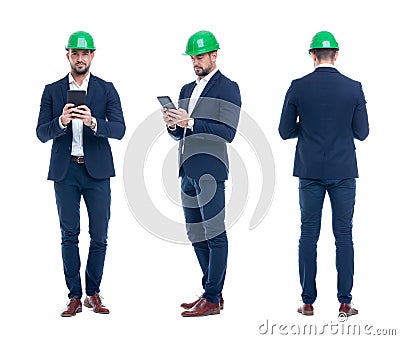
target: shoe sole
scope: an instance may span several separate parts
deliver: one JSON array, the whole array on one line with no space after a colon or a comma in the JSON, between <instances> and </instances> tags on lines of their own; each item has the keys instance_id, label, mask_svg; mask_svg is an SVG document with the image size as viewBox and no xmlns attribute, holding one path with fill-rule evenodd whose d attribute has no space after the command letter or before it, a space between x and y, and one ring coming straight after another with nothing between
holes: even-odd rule
<instances>
[{"instance_id":1,"label":"shoe sole","mask_svg":"<svg viewBox=\"0 0 400 340\"><path fill-rule=\"evenodd\" d=\"M358 313L351 313L339 312L338 318L339 317L344 316L348 317L356 315L358 315Z\"/></svg>"},{"instance_id":2,"label":"shoe sole","mask_svg":"<svg viewBox=\"0 0 400 340\"><path fill-rule=\"evenodd\" d=\"M298 314L299 313L306 316L310 316L314 315L314 312L312 311L306 311L298 310Z\"/></svg>"},{"instance_id":3,"label":"shoe sole","mask_svg":"<svg viewBox=\"0 0 400 340\"><path fill-rule=\"evenodd\" d=\"M214 315L220 314L220 311L214 311L216 312L207 313L209 314L197 315L185 315L181 314L182 317L201 317L205 316Z\"/></svg>"},{"instance_id":4,"label":"shoe sole","mask_svg":"<svg viewBox=\"0 0 400 340\"><path fill-rule=\"evenodd\" d=\"M182 304L180 307L186 310L188 310L192 308L193 306L194 308L194 305L190 307L186 306L182 306ZM223 310L224 309L224 305L220 305L220 310Z\"/></svg>"},{"instance_id":5,"label":"shoe sole","mask_svg":"<svg viewBox=\"0 0 400 340\"><path fill-rule=\"evenodd\" d=\"M111 313L109 311L107 312L96 312L94 311L92 306L89 304L85 302L84 303L83 305L88 308L92 309L94 313L101 314L107 314Z\"/></svg>"}]
</instances>

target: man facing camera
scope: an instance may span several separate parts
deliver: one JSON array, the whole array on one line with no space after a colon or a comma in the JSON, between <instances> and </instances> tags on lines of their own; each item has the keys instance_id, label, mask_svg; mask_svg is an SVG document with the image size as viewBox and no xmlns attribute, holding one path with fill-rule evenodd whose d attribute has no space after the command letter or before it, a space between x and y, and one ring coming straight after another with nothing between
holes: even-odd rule
<instances>
[{"instance_id":1,"label":"man facing camera","mask_svg":"<svg viewBox=\"0 0 400 340\"><path fill-rule=\"evenodd\" d=\"M112 83L103 80L91 74L89 70L95 54L95 48L92 36L88 32L79 31L71 34L66 47L66 56L71 68L69 74L62 79L45 86L42 97L36 132L40 141L45 142L52 139L52 145L48 179L53 181L61 231L62 245L62 255L65 279L68 290L69 303L60 316L67 317L73 316L82 311L82 287L80 273L80 258L78 245L80 230L80 202L83 197L88 213L89 223L90 245L85 274L85 287L86 297L84 301L85 306L93 309L95 313L108 314L109 310L103 305L99 294L106 252L111 197L110 188L110 177L115 176L112 154L108 138L122 139L125 132L125 124L119 96ZM86 92L85 102L67 102L67 90L78 90Z\"/></svg>"}]
</instances>

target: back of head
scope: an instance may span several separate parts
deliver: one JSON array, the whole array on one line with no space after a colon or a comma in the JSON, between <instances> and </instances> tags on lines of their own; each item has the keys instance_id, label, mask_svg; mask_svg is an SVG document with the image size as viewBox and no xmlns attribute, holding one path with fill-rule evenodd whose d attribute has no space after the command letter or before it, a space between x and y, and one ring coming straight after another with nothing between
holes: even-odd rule
<instances>
[{"instance_id":1,"label":"back of head","mask_svg":"<svg viewBox=\"0 0 400 340\"><path fill-rule=\"evenodd\" d=\"M318 60L333 60L337 51L339 50L339 46L333 34L327 31L321 31L316 33L312 39L309 49L309 53L313 52Z\"/></svg>"}]
</instances>

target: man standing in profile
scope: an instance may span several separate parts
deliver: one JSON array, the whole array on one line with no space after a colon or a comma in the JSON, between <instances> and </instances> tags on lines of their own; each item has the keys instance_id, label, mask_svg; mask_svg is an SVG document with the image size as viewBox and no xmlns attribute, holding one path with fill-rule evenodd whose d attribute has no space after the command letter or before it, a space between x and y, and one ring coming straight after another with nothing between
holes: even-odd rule
<instances>
[{"instance_id":1,"label":"man standing in profile","mask_svg":"<svg viewBox=\"0 0 400 340\"><path fill-rule=\"evenodd\" d=\"M197 80L183 86L179 98L179 109L163 109L163 119L172 138L179 141L179 174L181 178L181 197L186 223L187 235L192 244L203 274L202 281L204 292L196 301L189 303L182 303L180 307L187 309L181 313L183 317L204 316L220 313L224 303L222 293L227 265L228 243L225 227L225 181L228 177L228 157L226 143L231 143L235 136L240 114L241 98L238 85L226 77L218 70L216 62L219 45L214 35L208 31L199 31L191 36L188 40L185 55L190 55Z\"/></svg>"},{"instance_id":2,"label":"man standing in profile","mask_svg":"<svg viewBox=\"0 0 400 340\"><path fill-rule=\"evenodd\" d=\"M316 282L317 260L317 243L320 233L322 211L325 194L328 193L332 209L332 221L336 247L337 289L337 297L340 303L339 314L350 316L359 313L351 304L354 268L354 253L352 237L352 222L355 202L356 182L358 175L354 139L363 140L370 134L365 100L361 84L344 76L335 68L334 63L338 56L339 46L331 32L321 31L313 37L309 51L314 63L315 71L300 79L294 80L288 90L285 98L278 131L283 139L298 138L294 166L294 176L299 177L299 199L301 215L301 235L299 243L299 270L303 304L297 311L305 315L313 315L313 304L317 296Z\"/></svg>"},{"instance_id":3,"label":"man standing in profile","mask_svg":"<svg viewBox=\"0 0 400 340\"><path fill-rule=\"evenodd\" d=\"M125 124L119 96L112 83L103 80L93 75L89 71L94 55L95 48L92 36L86 32L80 31L71 34L66 47L66 55L71 67L70 73L64 78L46 86L42 96L36 133L41 142L53 140L48 179L53 180L62 238L62 256L66 283L69 291L69 303L60 316L68 317L82 311L82 289L80 273L80 258L78 244L78 239L80 232L80 201L83 196L88 213L89 223L90 245L85 274L86 290L85 306L93 309L95 313L108 314L109 310L103 305L99 294L106 252L111 199L110 186L110 177L115 176L113 160L108 138L122 139L125 132ZM86 102L82 106L67 102L67 90L82 90L86 92Z\"/></svg>"}]
</instances>

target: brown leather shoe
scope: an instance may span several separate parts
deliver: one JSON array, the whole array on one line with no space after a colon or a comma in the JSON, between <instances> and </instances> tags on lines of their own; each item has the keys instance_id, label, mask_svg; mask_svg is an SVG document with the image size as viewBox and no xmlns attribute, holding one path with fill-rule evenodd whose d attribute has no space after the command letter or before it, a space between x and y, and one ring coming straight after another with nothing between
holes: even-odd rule
<instances>
[{"instance_id":1,"label":"brown leather shoe","mask_svg":"<svg viewBox=\"0 0 400 340\"><path fill-rule=\"evenodd\" d=\"M61 316L64 317L68 317L75 316L77 312L78 313L82 312L82 304L80 300L76 298L71 298L67 305L67 307L62 311Z\"/></svg>"},{"instance_id":2,"label":"brown leather shoe","mask_svg":"<svg viewBox=\"0 0 400 340\"><path fill-rule=\"evenodd\" d=\"M297 309L298 313L300 313L307 316L310 316L314 314L313 309L313 305L311 304L303 304L303 306L302 306Z\"/></svg>"},{"instance_id":3,"label":"brown leather shoe","mask_svg":"<svg viewBox=\"0 0 400 340\"><path fill-rule=\"evenodd\" d=\"M220 307L219 303L212 303L206 300L205 298L201 297L195 306L194 306L190 309L182 312L181 315L184 317L189 317L206 316L210 315L219 314L220 312Z\"/></svg>"},{"instance_id":4,"label":"brown leather shoe","mask_svg":"<svg viewBox=\"0 0 400 340\"><path fill-rule=\"evenodd\" d=\"M193 307L199 302L202 297L199 297L196 301L189 303L183 303L179 306L185 309L189 309ZM222 294L219 301L220 309L221 310L225 309L224 308L224 300L222 296Z\"/></svg>"},{"instance_id":5,"label":"brown leather shoe","mask_svg":"<svg viewBox=\"0 0 400 340\"><path fill-rule=\"evenodd\" d=\"M84 301L84 306L93 309L93 312L101 314L109 314L109 309L106 308L102 303L100 295L97 293L91 296L87 296Z\"/></svg>"},{"instance_id":6,"label":"brown leather shoe","mask_svg":"<svg viewBox=\"0 0 400 340\"><path fill-rule=\"evenodd\" d=\"M344 316L349 317L353 315L357 315L358 314L358 310L354 308L352 308L351 304L343 303L340 304L339 313L339 317L342 316Z\"/></svg>"}]
</instances>

